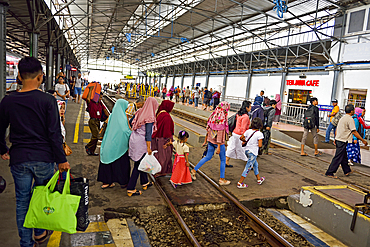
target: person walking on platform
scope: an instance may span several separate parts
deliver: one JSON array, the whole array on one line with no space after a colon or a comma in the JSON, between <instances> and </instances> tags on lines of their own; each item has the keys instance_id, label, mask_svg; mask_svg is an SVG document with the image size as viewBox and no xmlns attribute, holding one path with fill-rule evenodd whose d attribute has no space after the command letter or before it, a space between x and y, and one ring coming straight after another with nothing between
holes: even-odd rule
<instances>
[{"instance_id":1,"label":"person walking on platform","mask_svg":"<svg viewBox=\"0 0 370 247\"><path fill-rule=\"evenodd\" d=\"M313 136L313 140L315 151L314 155L319 157L322 153L318 151L318 143L319 121L319 110L317 106L318 104L318 99L314 97L313 96L310 100L311 105L308 107L304 115L304 119L303 123L304 131L301 142L301 156L307 156L308 154L304 152L304 148L308 134L310 130Z\"/></svg>"},{"instance_id":2,"label":"person walking on platform","mask_svg":"<svg viewBox=\"0 0 370 247\"><path fill-rule=\"evenodd\" d=\"M191 93L190 88L189 90L189 86L187 86L187 87L184 94L185 96L185 102L183 102L188 104L186 105L189 105L189 101Z\"/></svg>"},{"instance_id":3,"label":"person walking on platform","mask_svg":"<svg viewBox=\"0 0 370 247\"><path fill-rule=\"evenodd\" d=\"M162 165L162 170L155 176L163 176L172 173L172 148L162 149L163 146L170 141L173 141L174 127L174 123L170 115L170 111L171 112L175 104L174 102L167 100L163 100L156 113L157 129L152 135L151 148L154 150L158 150L158 152L154 154L158 161Z\"/></svg>"},{"instance_id":4,"label":"person walking on platform","mask_svg":"<svg viewBox=\"0 0 370 247\"><path fill-rule=\"evenodd\" d=\"M146 189L154 184L150 182L149 183L147 173L138 170L141 161L145 156L146 154L151 155L152 151L151 147L152 133L157 130L156 112L158 107L158 103L153 97L149 97L145 102L143 107L137 111L132 121L132 133L130 137L129 144L129 157L134 161L134 165L130 179L127 188L127 192L128 196L141 195L142 192L135 189L138 178L140 174L140 180L143 190L148 190Z\"/></svg>"},{"instance_id":5,"label":"person walking on platform","mask_svg":"<svg viewBox=\"0 0 370 247\"><path fill-rule=\"evenodd\" d=\"M211 97L212 99L212 92L207 89L207 87L204 88L203 99L203 110L207 110L208 106L209 108Z\"/></svg>"},{"instance_id":6,"label":"person walking on platform","mask_svg":"<svg viewBox=\"0 0 370 247\"><path fill-rule=\"evenodd\" d=\"M175 89L174 90L174 86L171 86L171 87L168 92L171 102L172 101Z\"/></svg>"},{"instance_id":7,"label":"person walking on platform","mask_svg":"<svg viewBox=\"0 0 370 247\"><path fill-rule=\"evenodd\" d=\"M258 155L258 149L262 147L262 143L264 138L264 136L260 131L263 125L260 118L257 117L252 121L251 128L244 133L240 138L241 141L243 141L244 150L248 160L240 179L237 184L237 188L247 188L249 185L242 183L252 168L257 179L257 184L261 185L265 179L265 177L260 177L258 167L257 157Z\"/></svg>"},{"instance_id":8,"label":"person walking on platform","mask_svg":"<svg viewBox=\"0 0 370 247\"><path fill-rule=\"evenodd\" d=\"M55 86L55 90L57 94L57 99L60 100L64 101L66 103L66 107L67 107L68 99L70 94L70 90L69 86L65 83L64 78L61 74L58 78L58 82Z\"/></svg>"},{"instance_id":9,"label":"person walking on platform","mask_svg":"<svg viewBox=\"0 0 370 247\"><path fill-rule=\"evenodd\" d=\"M282 104L280 94L276 94L275 96L275 100L277 103L275 108L275 112L274 121L275 123L276 121L277 125L280 120L281 112L282 108Z\"/></svg>"},{"instance_id":10,"label":"person walking on platform","mask_svg":"<svg viewBox=\"0 0 370 247\"><path fill-rule=\"evenodd\" d=\"M165 85L164 88L162 90L162 96L163 100L165 100L167 92L167 89Z\"/></svg>"},{"instance_id":11,"label":"person walking on platform","mask_svg":"<svg viewBox=\"0 0 370 247\"><path fill-rule=\"evenodd\" d=\"M261 120L264 119L264 111L262 107L262 102L263 98L258 96L257 96L254 101L253 105L249 114L250 118L250 120L251 122L254 118L259 117Z\"/></svg>"},{"instance_id":12,"label":"person walking on platform","mask_svg":"<svg viewBox=\"0 0 370 247\"><path fill-rule=\"evenodd\" d=\"M192 183L192 180L189 168L189 159L188 161L189 148L186 144L189 135L185 130L181 130L183 131L180 131L178 136L178 140L174 141L175 142L170 141L163 146L164 149L171 145L175 148L176 152L175 159L173 166L173 170L172 175L170 179L171 184L175 189L178 185L182 185Z\"/></svg>"},{"instance_id":13,"label":"person walking on platform","mask_svg":"<svg viewBox=\"0 0 370 247\"><path fill-rule=\"evenodd\" d=\"M194 107L197 108L198 108L198 104L200 96L199 92L199 88L197 87L193 90L194 100Z\"/></svg>"},{"instance_id":14,"label":"person walking on platform","mask_svg":"<svg viewBox=\"0 0 370 247\"><path fill-rule=\"evenodd\" d=\"M330 135L332 130L334 130L334 137L335 139L336 128L337 127L332 124L332 121L336 114L340 114L339 111L340 110L338 105L338 101L336 99L332 101L333 107L332 113L327 116L330 117L330 122L328 127L326 131L325 141L321 141L328 144L330 140Z\"/></svg>"},{"instance_id":15,"label":"person walking on platform","mask_svg":"<svg viewBox=\"0 0 370 247\"><path fill-rule=\"evenodd\" d=\"M233 166L229 164L229 162L230 158L244 160L242 161L247 161L247 158L243 149L241 140L240 139L241 135L247 130L248 130L250 125L250 121L248 113L249 112L251 111L252 103L249 101L244 100L241 107L239 110L236 114L236 125L234 130L233 131L229 141L228 140L228 145L226 153L226 167L233 167Z\"/></svg>"},{"instance_id":16,"label":"person walking on platform","mask_svg":"<svg viewBox=\"0 0 370 247\"><path fill-rule=\"evenodd\" d=\"M351 165L355 165L352 163L356 163L361 164L361 152L359 142L356 136L353 136L353 142L348 142L346 150L347 150L348 164ZM356 109L355 107L355 113L352 117L354 120L356 128L356 130L363 139L365 138L365 131L364 127L360 122L360 118L361 118L364 111L363 109L357 107Z\"/></svg>"},{"instance_id":17,"label":"person walking on platform","mask_svg":"<svg viewBox=\"0 0 370 247\"><path fill-rule=\"evenodd\" d=\"M138 109L142 108L143 104L144 106L145 101L143 97L138 97L140 98L136 100L136 102L129 103L128 106L127 111L126 109L126 114L127 114L129 119L131 119L135 114Z\"/></svg>"},{"instance_id":18,"label":"person walking on platform","mask_svg":"<svg viewBox=\"0 0 370 247\"><path fill-rule=\"evenodd\" d=\"M275 100L270 100L266 98L265 102L266 106L264 107L264 111L263 128L262 132L264 136L263 144L262 148L262 152L265 154L269 154L268 152L271 140L271 131L272 125L274 118L275 114L275 110L277 103Z\"/></svg>"},{"instance_id":19,"label":"person walking on platform","mask_svg":"<svg viewBox=\"0 0 370 247\"><path fill-rule=\"evenodd\" d=\"M53 96L38 90L43 78L41 62L34 57L24 57L19 61L18 68L23 87L20 92L15 92L3 98L0 104L0 153L3 160L10 160L10 167L15 186L16 206L16 218L21 247L27 247L38 246L38 244L46 241L53 231L27 228L23 226L31 198L33 186L43 185L45 181L49 179L53 176L55 163L58 164L58 168L62 172L70 169L70 165L67 160L63 148L63 141L61 131L60 118L58 112L57 102ZM6 130L10 124L10 141L13 145L9 150L6 144L5 137Z\"/></svg>"},{"instance_id":20,"label":"person walking on platform","mask_svg":"<svg viewBox=\"0 0 370 247\"><path fill-rule=\"evenodd\" d=\"M82 87L83 79L81 77L81 73L79 73L75 83L75 91L76 99L76 103L80 104L81 95L82 91Z\"/></svg>"},{"instance_id":21,"label":"person walking on platform","mask_svg":"<svg viewBox=\"0 0 370 247\"><path fill-rule=\"evenodd\" d=\"M89 155L97 156L100 154L95 153L96 148L98 140L98 136L100 127L100 121L103 113L107 116L109 115L106 108L105 107L101 102L103 95L101 91L100 96L98 102L93 102L95 101L90 100L90 97L87 97L86 102L87 100L87 109L89 113L90 117L89 122L89 127L92 135L91 138L90 142L85 146L86 153Z\"/></svg>"},{"instance_id":22,"label":"person walking on platform","mask_svg":"<svg viewBox=\"0 0 370 247\"><path fill-rule=\"evenodd\" d=\"M205 157L199 161L195 168L191 171L192 179L196 181L196 171L202 167L205 163L212 159L212 158L216 149L216 154L219 154L221 162L220 165L220 174L219 185L229 185L231 182L225 179L225 173L226 157L225 142L229 131L228 128L228 113L230 106L228 102L222 101L212 113L209 118L207 124L207 132L203 146L206 146L208 141L207 152Z\"/></svg>"},{"instance_id":23,"label":"person walking on platform","mask_svg":"<svg viewBox=\"0 0 370 247\"><path fill-rule=\"evenodd\" d=\"M338 177L334 175L336 173L340 164L346 177L349 176L352 172L348 164L348 160L346 148L347 144L352 142L352 135L354 135L357 139L362 141L365 146L367 146L367 142L362 138L356 130L355 120L351 117L355 114L355 109L353 105L350 104L345 107L345 114L338 122L335 140L336 150L335 155L332 160L330 165L327 170L325 175L329 177L336 178Z\"/></svg>"},{"instance_id":24,"label":"person walking on platform","mask_svg":"<svg viewBox=\"0 0 370 247\"><path fill-rule=\"evenodd\" d=\"M175 100L177 104L179 102L181 89L180 89L178 85L175 90Z\"/></svg>"},{"instance_id":25,"label":"person walking on platform","mask_svg":"<svg viewBox=\"0 0 370 247\"><path fill-rule=\"evenodd\" d=\"M100 153L100 160L97 181L103 182L102 189L111 188L115 186L114 181L120 184L122 188L126 188L130 177L130 161L128 153L129 139L131 134L131 130L125 110L128 108L128 102L123 99L118 99L113 108L112 113L109 117L107 128L102 141Z\"/></svg>"}]
</instances>

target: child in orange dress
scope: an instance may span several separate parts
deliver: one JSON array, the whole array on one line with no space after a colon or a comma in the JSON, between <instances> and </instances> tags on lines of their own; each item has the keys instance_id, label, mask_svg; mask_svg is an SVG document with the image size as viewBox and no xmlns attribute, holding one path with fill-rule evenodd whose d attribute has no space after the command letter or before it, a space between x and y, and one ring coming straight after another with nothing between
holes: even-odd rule
<instances>
[{"instance_id":1,"label":"child in orange dress","mask_svg":"<svg viewBox=\"0 0 370 247\"><path fill-rule=\"evenodd\" d=\"M172 175L170 179L171 184L175 188L179 185L187 184L192 183L192 179L190 174L188 156L189 151L189 147L186 144L187 138L188 140L189 134L184 130L183 130L179 132L178 139L180 139L173 142L171 141L164 145L164 148L172 144L176 151L175 159L174 161Z\"/></svg>"}]
</instances>

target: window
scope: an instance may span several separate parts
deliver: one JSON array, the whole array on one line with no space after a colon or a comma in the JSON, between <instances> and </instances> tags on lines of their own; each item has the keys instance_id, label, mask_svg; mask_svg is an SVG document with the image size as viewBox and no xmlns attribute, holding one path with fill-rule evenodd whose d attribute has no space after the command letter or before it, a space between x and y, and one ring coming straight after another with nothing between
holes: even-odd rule
<instances>
[{"instance_id":1,"label":"window","mask_svg":"<svg viewBox=\"0 0 370 247\"><path fill-rule=\"evenodd\" d=\"M310 90L298 90L290 89L289 92L288 99L288 103L304 104L308 104L307 103L311 97L312 91Z\"/></svg>"},{"instance_id":2,"label":"window","mask_svg":"<svg viewBox=\"0 0 370 247\"><path fill-rule=\"evenodd\" d=\"M361 10L350 13L349 22L348 33L363 31L363 27L365 15L366 8Z\"/></svg>"}]
</instances>

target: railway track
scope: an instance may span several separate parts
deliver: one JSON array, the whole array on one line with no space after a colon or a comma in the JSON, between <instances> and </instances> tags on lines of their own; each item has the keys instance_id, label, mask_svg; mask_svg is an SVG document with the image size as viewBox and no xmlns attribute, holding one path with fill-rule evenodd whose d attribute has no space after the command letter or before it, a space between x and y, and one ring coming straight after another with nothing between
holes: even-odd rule
<instances>
[{"instance_id":1,"label":"railway track","mask_svg":"<svg viewBox=\"0 0 370 247\"><path fill-rule=\"evenodd\" d=\"M233 196L225 190L208 176L200 170L198 170L198 174L200 174L204 179L218 190L223 196L229 200L230 204L235 205L245 216L245 223L252 229L257 233L255 237L262 243L267 243L271 246L278 247L289 247L293 246L285 239L276 232L264 222L261 220L247 208L242 204ZM183 218L176 208L172 203L169 197L161 187L154 177L150 175L151 180L154 182L156 188L160 194L163 198L167 205L170 210L192 245L197 247L201 245L198 240L194 235L193 232L185 222ZM105 95L103 99L109 110L111 111L113 107L116 100L106 95ZM194 169L195 166L192 163L191 165ZM187 114L182 114L182 116L189 115ZM200 124L198 120L197 124ZM193 116L194 119L197 118Z\"/></svg>"}]
</instances>

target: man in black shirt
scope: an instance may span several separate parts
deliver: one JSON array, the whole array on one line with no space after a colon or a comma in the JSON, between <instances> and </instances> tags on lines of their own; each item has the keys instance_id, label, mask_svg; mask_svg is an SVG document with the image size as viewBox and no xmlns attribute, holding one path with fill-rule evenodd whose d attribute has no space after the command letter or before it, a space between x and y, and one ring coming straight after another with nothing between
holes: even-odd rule
<instances>
[{"instance_id":1,"label":"man in black shirt","mask_svg":"<svg viewBox=\"0 0 370 247\"><path fill-rule=\"evenodd\" d=\"M23 227L25 217L30 203L32 185L43 185L45 180L49 179L53 176L54 168L54 164L57 163L60 171L66 171L71 168L68 163L62 146L63 142L60 125L60 120L56 99L51 95L38 90L43 78L41 63L36 59L32 57L26 57L21 59L18 65L19 73L23 86L22 90L11 94L3 98L0 104L0 154L2 159L6 160L10 160L10 165L15 185L16 201L16 216L20 241L20 246L25 247L37 246L32 237L33 229ZM42 229L34 229L34 238L37 243L45 241L50 235L52 231L46 231ZM10 123L10 141L12 145L9 151L5 141L5 132Z\"/></svg>"},{"instance_id":2,"label":"man in black shirt","mask_svg":"<svg viewBox=\"0 0 370 247\"><path fill-rule=\"evenodd\" d=\"M304 130L301 143L301 156L307 156L308 154L304 152L304 148L308 134L310 130L313 136L313 140L315 151L314 155L319 157L322 153L318 151L318 142L319 122L319 108L317 107L318 103L318 99L314 97L313 96L310 100L311 104L307 109L305 113L305 119L303 124ZM306 120L307 118L312 123L307 123L307 126L305 126Z\"/></svg>"}]
</instances>

